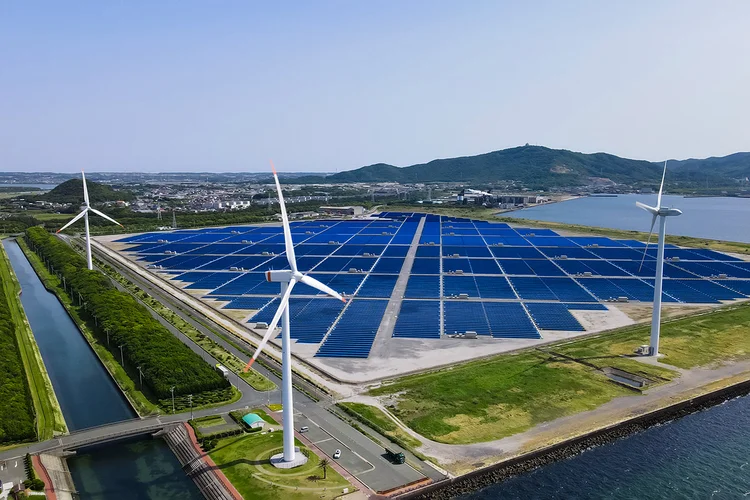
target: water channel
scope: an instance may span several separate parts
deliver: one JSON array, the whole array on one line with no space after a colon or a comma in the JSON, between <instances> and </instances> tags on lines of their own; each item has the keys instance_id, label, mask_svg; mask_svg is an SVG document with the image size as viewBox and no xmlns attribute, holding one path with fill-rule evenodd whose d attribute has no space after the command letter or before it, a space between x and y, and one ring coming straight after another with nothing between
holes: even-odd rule
<instances>
[{"instance_id":1,"label":"water channel","mask_svg":"<svg viewBox=\"0 0 750 500\"><path fill-rule=\"evenodd\" d=\"M70 432L96 426L104 425L137 417L133 410L55 295L48 292L16 242L7 239L2 242L22 289L22 302ZM67 460L81 499L126 498L186 498L202 498L197 488L181 469L179 462L162 439L144 439L80 450L76 456Z\"/></svg>"}]
</instances>

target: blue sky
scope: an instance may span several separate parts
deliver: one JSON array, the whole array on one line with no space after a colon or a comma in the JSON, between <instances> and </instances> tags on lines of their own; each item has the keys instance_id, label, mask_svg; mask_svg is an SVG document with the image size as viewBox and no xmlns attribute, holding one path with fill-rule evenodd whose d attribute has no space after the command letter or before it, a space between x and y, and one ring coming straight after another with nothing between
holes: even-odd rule
<instances>
[{"instance_id":1,"label":"blue sky","mask_svg":"<svg viewBox=\"0 0 750 500\"><path fill-rule=\"evenodd\" d=\"M341 171L381 161L402 166L438 158L474 154L529 143L586 152L605 151L624 156L653 160L720 155L749 149L750 117L750 36L747 31L750 1L517 2L361 1L277 2L172 0L147 2L71 1L0 2L0 171L251 171L266 170L272 158L280 171Z\"/></svg>"}]
</instances>

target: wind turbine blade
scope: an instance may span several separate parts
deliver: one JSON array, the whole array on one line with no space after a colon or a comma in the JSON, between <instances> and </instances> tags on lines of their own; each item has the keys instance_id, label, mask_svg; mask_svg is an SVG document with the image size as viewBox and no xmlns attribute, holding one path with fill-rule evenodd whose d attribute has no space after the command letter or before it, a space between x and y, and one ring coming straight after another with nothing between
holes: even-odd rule
<instances>
[{"instance_id":1,"label":"wind turbine blade","mask_svg":"<svg viewBox=\"0 0 750 500\"><path fill-rule=\"evenodd\" d=\"M89 200L89 199L85 177L83 170L82 171L83 190L84 202L87 207L90 205Z\"/></svg>"},{"instance_id":2,"label":"wind turbine blade","mask_svg":"<svg viewBox=\"0 0 750 500\"><path fill-rule=\"evenodd\" d=\"M89 209L88 207L81 211L80 213L61 228L57 230L57 233L59 233L67 228L82 218Z\"/></svg>"},{"instance_id":3,"label":"wind turbine blade","mask_svg":"<svg viewBox=\"0 0 750 500\"><path fill-rule=\"evenodd\" d=\"M124 226L112 218L101 212L95 209L91 208L89 208L90 211L99 216L124 228Z\"/></svg>"},{"instance_id":4,"label":"wind turbine blade","mask_svg":"<svg viewBox=\"0 0 750 500\"><path fill-rule=\"evenodd\" d=\"M293 272L297 271L296 259L292 237L282 192L279 180L272 161L271 165L276 186L279 200L285 244L285 250L290 267Z\"/></svg>"},{"instance_id":5,"label":"wind turbine blade","mask_svg":"<svg viewBox=\"0 0 750 500\"><path fill-rule=\"evenodd\" d=\"M663 174L659 191L657 200L657 204L656 206L657 210L661 208L661 204L663 188L664 184L667 167L667 161L665 161L664 166Z\"/></svg>"},{"instance_id":6,"label":"wind turbine blade","mask_svg":"<svg viewBox=\"0 0 750 500\"><path fill-rule=\"evenodd\" d=\"M646 246L645 246L643 255L639 268L639 274L641 270L645 259L650 241L653 234L653 230L657 217L655 213L652 218L652 221L649 233L649 236L647 240Z\"/></svg>"},{"instance_id":7,"label":"wind turbine blade","mask_svg":"<svg viewBox=\"0 0 750 500\"><path fill-rule=\"evenodd\" d=\"M253 355L245 367L243 371L247 372L260 354L262 350L270 339L283 314L284 310L288 305L292 290L296 282L294 278L292 278L287 287L285 292L281 298L279 306L268 328L266 333L262 339Z\"/></svg>"},{"instance_id":8,"label":"wind turbine blade","mask_svg":"<svg viewBox=\"0 0 750 500\"><path fill-rule=\"evenodd\" d=\"M654 207L652 207L641 202L636 201L636 206L643 209L647 211L653 215L656 215L658 212L658 208Z\"/></svg>"},{"instance_id":9,"label":"wind turbine blade","mask_svg":"<svg viewBox=\"0 0 750 500\"><path fill-rule=\"evenodd\" d=\"M318 280L307 275L303 275L298 278L299 281L320 291L330 296L338 299L346 303L346 299L340 294Z\"/></svg>"}]
</instances>

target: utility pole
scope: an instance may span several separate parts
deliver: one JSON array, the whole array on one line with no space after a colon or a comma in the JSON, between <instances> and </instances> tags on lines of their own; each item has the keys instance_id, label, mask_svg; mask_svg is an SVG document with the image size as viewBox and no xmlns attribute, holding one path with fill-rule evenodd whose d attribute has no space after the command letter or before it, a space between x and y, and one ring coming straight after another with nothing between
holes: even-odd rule
<instances>
[{"instance_id":1,"label":"utility pole","mask_svg":"<svg viewBox=\"0 0 750 500\"><path fill-rule=\"evenodd\" d=\"M106 328L105 330L107 337L107 343L109 347L110 341L110 336L109 338L110 332L109 328Z\"/></svg>"},{"instance_id":2,"label":"utility pole","mask_svg":"<svg viewBox=\"0 0 750 500\"><path fill-rule=\"evenodd\" d=\"M172 229L177 229L176 217L176 213L174 208L173 210L172 227Z\"/></svg>"},{"instance_id":3,"label":"utility pole","mask_svg":"<svg viewBox=\"0 0 750 500\"><path fill-rule=\"evenodd\" d=\"M188 401L190 405L191 419L192 421L193 417L193 396L194 395L190 394L188 396Z\"/></svg>"},{"instance_id":4,"label":"utility pole","mask_svg":"<svg viewBox=\"0 0 750 500\"><path fill-rule=\"evenodd\" d=\"M121 354L121 364L124 368L124 359L123 348L124 344L122 344L118 346L120 350Z\"/></svg>"},{"instance_id":5,"label":"utility pole","mask_svg":"<svg viewBox=\"0 0 750 500\"><path fill-rule=\"evenodd\" d=\"M174 392L175 386L172 386L170 390L171 391L172 401L172 405L173 415L175 412L175 407L174 396Z\"/></svg>"},{"instance_id":6,"label":"utility pole","mask_svg":"<svg viewBox=\"0 0 750 500\"><path fill-rule=\"evenodd\" d=\"M141 390L143 388L143 384L142 377L143 376L141 366L138 366L137 369L139 373L139 378Z\"/></svg>"}]
</instances>

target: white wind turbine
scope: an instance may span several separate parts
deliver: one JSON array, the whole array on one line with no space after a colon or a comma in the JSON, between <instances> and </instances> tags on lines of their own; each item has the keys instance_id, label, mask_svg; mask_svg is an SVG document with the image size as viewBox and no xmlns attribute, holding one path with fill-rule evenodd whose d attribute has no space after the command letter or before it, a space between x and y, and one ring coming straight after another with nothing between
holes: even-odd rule
<instances>
[{"instance_id":1,"label":"white wind turbine","mask_svg":"<svg viewBox=\"0 0 750 500\"><path fill-rule=\"evenodd\" d=\"M652 220L649 235L639 270L642 268L651 238L657 217L659 218L659 231L655 278L653 307L651 331L649 355L658 357L659 349L661 308L664 258L665 232L666 218L670 216L678 216L683 213L678 209L662 207L662 195L667 166L667 162L665 161L663 174L655 208L640 202L636 202L636 205L652 214Z\"/></svg>"},{"instance_id":2,"label":"white wind turbine","mask_svg":"<svg viewBox=\"0 0 750 500\"><path fill-rule=\"evenodd\" d=\"M88 215L89 211L97 215L122 227L122 225L113 219L101 212L95 209L90 206L84 172L82 171L84 206L82 211L75 217L56 232L59 233L73 224L83 217L84 219L86 242L86 252L87 266L89 270L93 270L91 250L89 224L89 220Z\"/></svg>"},{"instance_id":3,"label":"white wind turbine","mask_svg":"<svg viewBox=\"0 0 750 500\"><path fill-rule=\"evenodd\" d=\"M281 287L281 299L277 310L265 334L244 370L248 371L267 343L273 335L277 325L282 319L282 394L283 416L283 454L276 455L271 458L272 463L278 467L289 468L304 464L306 460L305 455L296 456L294 442L291 354L289 303L292 290L296 283L300 282L312 287L330 296L346 302L345 298L335 291L317 280L300 272L297 267L292 237L281 188L277 174L272 162L272 169L276 186L281 212L286 254L290 270L271 270L266 272L266 277L269 282L279 282Z\"/></svg>"}]
</instances>

